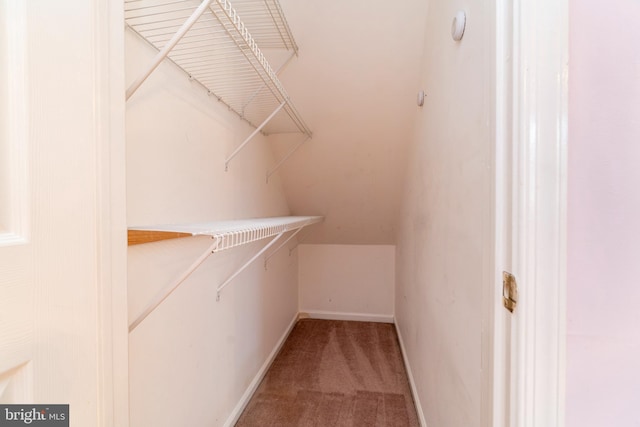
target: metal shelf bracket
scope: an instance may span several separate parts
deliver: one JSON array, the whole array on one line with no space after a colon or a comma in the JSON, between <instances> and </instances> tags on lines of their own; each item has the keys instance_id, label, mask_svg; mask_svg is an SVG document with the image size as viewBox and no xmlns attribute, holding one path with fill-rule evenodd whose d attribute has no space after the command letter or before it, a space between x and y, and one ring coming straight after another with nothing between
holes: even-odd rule
<instances>
[{"instance_id":1,"label":"metal shelf bracket","mask_svg":"<svg viewBox=\"0 0 640 427\"><path fill-rule=\"evenodd\" d=\"M220 295L222 290L234 279L260 256L266 251L274 244L283 236L285 232L283 231L278 234L266 245L257 253L249 260L239 268L232 274L221 284L217 288L216 301L220 301Z\"/></svg>"},{"instance_id":2,"label":"metal shelf bracket","mask_svg":"<svg viewBox=\"0 0 640 427\"><path fill-rule=\"evenodd\" d=\"M289 216L281 217L260 218L193 224L175 224L135 227L128 228L130 245L162 241L173 238L182 238L192 236L210 236L214 241L183 273L167 286L129 326L130 333L134 330L194 272L211 254L268 238L272 238L268 243L216 288L216 300L219 301L222 290L228 285L243 271L271 247L287 233L294 231L267 259L279 250L301 230L307 226L323 221L323 216Z\"/></svg>"},{"instance_id":3,"label":"metal shelf bracket","mask_svg":"<svg viewBox=\"0 0 640 427\"><path fill-rule=\"evenodd\" d=\"M254 138L269 122L286 104L287 101L285 100L263 121L263 123L258 126L234 151L225 161L225 171L228 171L228 167L231 160Z\"/></svg>"},{"instance_id":4,"label":"metal shelf bracket","mask_svg":"<svg viewBox=\"0 0 640 427\"><path fill-rule=\"evenodd\" d=\"M151 303L129 326L129 334L144 320L184 282L211 254L216 252L220 243L221 239L217 237L213 237L214 241L203 253L203 254L194 261L187 269L187 270L172 282L166 289L164 293L158 295Z\"/></svg>"},{"instance_id":5,"label":"metal shelf bracket","mask_svg":"<svg viewBox=\"0 0 640 427\"><path fill-rule=\"evenodd\" d=\"M267 172L266 177L266 182L269 183L269 178L276 172L307 140L311 138L311 135L307 135L302 141L297 144L274 166L274 168Z\"/></svg>"},{"instance_id":6,"label":"metal shelf bracket","mask_svg":"<svg viewBox=\"0 0 640 427\"><path fill-rule=\"evenodd\" d=\"M137 79L126 90L127 101L166 58L186 73L190 80L199 84L255 129L225 160L225 170L229 169L229 162L259 133L270 134L296 132L311 137L311 132L294 105L258 44L264 42L268 49L281 49L290 50L291 54L279 67L278 72L297 54L298 50L278 1L274 0L238 0L235 9L228 0L137 0L125 0L125 20L129 28L158 50L152 61ZM249 25L239 18L241 14L248 19ZM256 31L256 38L249 32L249 28ZM268 172L269 177L276 170Z\"/></svg>"},{"instance_id":7,"label":"metal shelf bracket","mask_svg":"<svg viewBox=\"0 0 640 427\"><path fill-rule=\"evenodd\" d=\"M127 90L125 99L128 100L142 84L168 55L171 51L185 35L208 8L213 0L204 0L192 14L184 23L162 49L157 53L152 62L141 76L132 83Z\"/></svg>"},{"instance_id":8,"label":"metal shelf bracket","mask_svg":"<svg viewBox=\"0 0 640 427\"><path fill-rule=\"evenodd\" d=\"M264 265L265 271L267 268L267 264L269 259L275 255L278 252L294 237L303 229L301 227L294 232L272 252L267 256L266 256L264 261Z\"/></svg>"}]
</instances>

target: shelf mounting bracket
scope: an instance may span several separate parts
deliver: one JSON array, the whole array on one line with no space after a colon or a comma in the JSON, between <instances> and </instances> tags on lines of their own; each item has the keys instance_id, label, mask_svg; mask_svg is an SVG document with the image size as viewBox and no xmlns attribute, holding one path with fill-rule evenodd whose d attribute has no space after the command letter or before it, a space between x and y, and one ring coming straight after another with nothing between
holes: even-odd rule
<instances>
[{"instance_id":1,"label":"shelf mounting bracket","mask_svg":"<svg viewBox=\"0 0 640 427\"><path fill-rule=\"evenodd\" d=\"M207 9L213 0L204 0L192 14L183 24L174 35L161 50L157 53L152 62L142 75L130 85L126 92L126 96L125 98L127 101L168 55L170 52L191 28L195 23Z\"/></svg>"},{"instance_id":2,"label":"shelf mounting bracket","mask_svg":"<svg viewBox=\"0 0 640 427\"><path fill-rule=\"evenodd\" d=\"M265 258L264 265L265 271L267 268L267 264L269 259L275 255L278 252L294 237L302 230L302 228L298 228L283 242L272 252Z\"/></svg>"},{"instance_id":3,"label":"shelf mounting bracket","mask_svg":"<svg viewBox=\"0 0 640 427\"><path fill-rule=\"evenodd\" d=\"M217 288L217 292L216 301L220 301L220 295L222 290L234 279L260 256L266 251L282 237L287 231L283 231L278 234L266 245L257 253L249 260L239 268L231 275L221 284Z\"/></svg>"},{"instance_id":4,"label":"shelf mounting bracket","mask_svg":"<svg viewBox=\"0 0 640 427\"><path fill-rule=\"evenodd\" d=\"M225 171L228 171L228 166L231 160L243 149L245 145L249 143L252 138L261 131L276 114L287 104L287 100L284 100L249 136L245 139L243 143L238 146L234 151L225 161Z\"/></svg>"},{"instance_id":5,"label":"shelf mounting bracket","mask_svg":"<svg viewBox=\"0 0 640 427\"><path fill-rule=\"evenodd\" d=\"M274 168L267 172L266 179L267 184L271 176L293 155L310 137L308 134L306 137L292 148L274 167Z\"/></svg>"},{"instance_id":6,"label":"shelf mounting bracket","mask_svg":"<svg viewBox=\"0 0 640 427\"><path fill-rule=\"evenodd\" d=\"M203 254L192 263L185 272L173 281L166 289L164 293L158 295L152 302L129 326L129 334L164 301L210 256L210 255L216 252L221 241L218 237L214 237L214 243L208 247Z\"/></svg>"},{"instance_id":7,"label":"shelf mounting bracket","mask_svg":"<svg viewBox=\"0 0 640 427\"><path fill-rule=\"evenodd\" d=\"M266 83L263 83L248 99L243 105L242 110L243 115L246 108L258 95L264 88L268 87ZM276 76L280 74L280 72L293 58L293 57L297 55L297 51L293 51L291 55L281 64L275 72Z\"/></svg>"}]
</instances>

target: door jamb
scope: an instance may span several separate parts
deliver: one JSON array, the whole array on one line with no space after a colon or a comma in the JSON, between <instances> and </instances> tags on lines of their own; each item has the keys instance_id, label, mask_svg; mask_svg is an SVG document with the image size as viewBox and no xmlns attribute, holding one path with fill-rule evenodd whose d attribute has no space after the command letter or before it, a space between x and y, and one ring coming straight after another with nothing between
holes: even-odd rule
<instances>
[{"instance_id":1,"label":"door jamb","mask_svg":"<svg viewBox=\"0 0 640 427\"><path fill-rule=\"evenodd\" d=\"M482 395L487 401L482 404L483 427L509 427L510 381L508 371L510 362L507 338L511 336L509 317L502 303L502 270L512 270L511 261L511 197L515 196L512 191L513 185L512 169L513 97L514 90L513 81L513 0L495 0L493 38L489 39L495 41L493 70L494 88L492 101L494 118L492 159L493 163L492 214L492 228L494 248L489 280L485 300L485 321L492 332L483 338L489 348L486 352L491 359L483 376L484 385Z\"/></svg>"},{"instance_id":2,"label":"door jamb","mask_svg":"<svg viewBox=\"0 0 640 427\"><path fill-rule=\"evenodd\" d=\"M95 100L94 119L96 154L96 210L97 214L96 225L98 301L97 325L98 364L97 368L98 382L97 421L100 426L129 426L127 278L125 155L124 50L124 6L122 2L103 0L94 0L94 86Z\"/></svg>"},{"instance_id":3,"label":"door jamb","mask_svg":"<svg viewBox=\"0 0 640 427\"><path fill-rule=\"evenodd\" d=\"M512 49L513 54L512 83L512 204L511 208L512 228L511 252L513 272L519 283L519 306L512 318L511 339L512 347L510 396L510 425L521 427L551 427L564 426L566 313L566 232L568 109L568 60L569 52L567 0L515 0L513 4Z\"/></svg>"},{"instance_id":4,"label":"door jamb","mask_svg":"<svg viewBox=\"0 0 640 427\"><path fill-rule=\"evenodd\" d=\"M494 203L495 251L494 290L488 294L492 297L493 329L493 359L489 375L492 386L492 404L483 420L486 426L549 427L563 426L565 417L566 263L567 139L568 107L568 0L539 0L535 2L524 0L496 0L496 34L495 174ZM515 274L519 285L519 302L515 313L509 319L502 310L501 271L506 269ZM510 360L504 356L508 336L511 340ZM510 366L510 378L506 378L503 366ZM512 200L507 206L509 193Z\"/></svg>"}]
</instances>

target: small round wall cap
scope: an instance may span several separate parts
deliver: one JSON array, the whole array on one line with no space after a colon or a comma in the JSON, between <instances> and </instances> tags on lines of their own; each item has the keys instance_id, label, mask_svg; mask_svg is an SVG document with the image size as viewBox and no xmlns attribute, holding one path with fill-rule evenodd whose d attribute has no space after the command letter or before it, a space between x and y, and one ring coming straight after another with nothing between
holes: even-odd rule
<instances>
[{"instance_id":1,"label":"small round wall cap","mask_svg":"<svg viewBox=\"0 0 640 427\"><path fill-rule=\"evenodd\" d=\"M464 11L458 11L453 20L451 28L451 32L452 36L455 41L460 41L463 37L465 29L466 23L466 15Z\"/></svg>"}]
</instances>

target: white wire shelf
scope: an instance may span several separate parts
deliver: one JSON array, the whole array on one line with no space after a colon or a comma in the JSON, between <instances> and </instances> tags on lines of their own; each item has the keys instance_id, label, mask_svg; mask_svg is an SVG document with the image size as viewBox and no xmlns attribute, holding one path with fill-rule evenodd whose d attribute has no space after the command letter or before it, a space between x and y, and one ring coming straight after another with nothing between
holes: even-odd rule
<instances>
[{"instance_id":1,"label":"white wire shelf","mask_svg":"<svg viewBox=\"0 0 640 427\"><path fill-rule=\"evenodd\" d=\"M322 221L323 217L319 216L287 216L283 217L275 217L233 220L188 224L174 224L128 227L129 245L146 243L173 238L177 238L193 236L209 236L218 240L216 252L274 236L280 233L298 229Z\"/></svg>"},{"instance_id":2,"label":"white wire shelf","mask_svg":"<svg viewBox=\"0 0 640 427\"><path fill-rule=\"evenodd\" d=\"M129 240L129 245L153 242L173 238L179 238L191 236L210 236L214 242L191 264L187 270L173 281L166 289L164 293L158 295L149 305L129 326L130 333L146 318L186 280L211 254L271 237L271 240L216 288L218 302L222 290L228 285L243 271L284 236L290 234L265 260L265 262L278 251L301 230L305 227L323 221L323 216L289 216L213 222L206 223L133 227L128 228Z\"/></svg>"},{"instance_id":3,"label":"white wire shelf","mask_svg":"<svg viewBox=\"0 0 640 427\"><path fill-rule=\"evenodd\" d=\"M251 31L251 33L259 46L263 49L285 49L297 54L298 48L285 16L278 1L276 0L233 0L233 6L242 20Z\"/></svg>"},{"instance_id":4,"label":"white wire shelf","mask_svg":"<svg viewBox=\"0 0 640 427\"><path fill-rule=\"evenodd\" d=\"M163 60L167 57L238 115L265 134L299 132L311 137L310 130L298 112L265 56L258 46L270 49L283 49L297 55L298 48L277 0L235 0L233 8L228 0L125 0L125 19L128 26L160 51L150 66L127 90L127 100Z\"/></svg>"}]
</instances>

